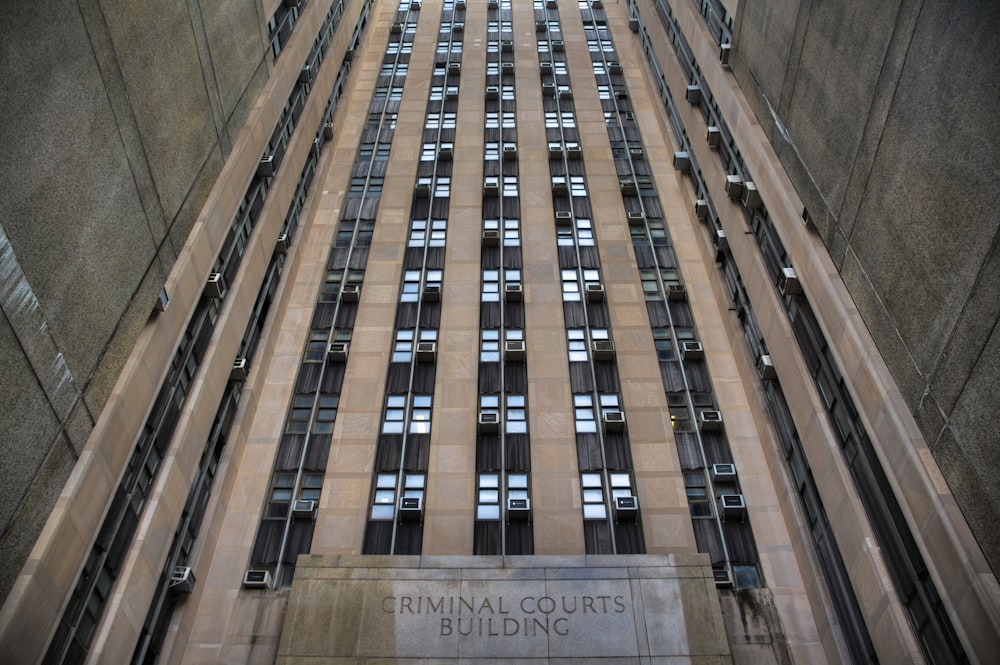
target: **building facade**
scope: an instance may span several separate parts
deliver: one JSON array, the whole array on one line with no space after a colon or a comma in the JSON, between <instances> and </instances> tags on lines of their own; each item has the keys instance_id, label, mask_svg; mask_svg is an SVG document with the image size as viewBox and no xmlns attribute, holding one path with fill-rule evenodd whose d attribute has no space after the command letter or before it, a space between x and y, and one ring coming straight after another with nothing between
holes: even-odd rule
<instances>
[{"instance_id":1,"label":"building facade","mask_svg":"<svg viewBox=\"0 0 1000 665\"><path fill-rule=\"evenodd\" d=\"M501 660L571 662L989 662L999 638L996 454L997 221L990 215L1000 130L989 111L1000 97L993 34L1000 17L988 3L945 9L932 3L842 4L583 0L241 1L116 9L88 1L43 12L5 5L1 141L16 166L3 181L4 437L3 549L0 662L266 663Z\"/></svg>"}]
</instances>

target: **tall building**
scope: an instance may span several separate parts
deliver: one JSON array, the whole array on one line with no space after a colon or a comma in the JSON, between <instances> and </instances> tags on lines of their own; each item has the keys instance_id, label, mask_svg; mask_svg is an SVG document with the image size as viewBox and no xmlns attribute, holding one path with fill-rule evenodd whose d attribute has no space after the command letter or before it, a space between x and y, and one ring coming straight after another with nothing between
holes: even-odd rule
<instances>
[{"instance_id":1,"label":"tall building","mask_svg":"<svg viewBox=\"0 0 1000 665\"><path fill-rule=\"evenodd\" d=\"M0 188L0 278L3 462L0 663L714 662L759 663L988 663L1000 643L998 436L991 408L999 402L997 204L1000 10L991 4L609 0L236 0L177 3L5 3L0 9L4 174Z\"/></svg>"}]
</instances>

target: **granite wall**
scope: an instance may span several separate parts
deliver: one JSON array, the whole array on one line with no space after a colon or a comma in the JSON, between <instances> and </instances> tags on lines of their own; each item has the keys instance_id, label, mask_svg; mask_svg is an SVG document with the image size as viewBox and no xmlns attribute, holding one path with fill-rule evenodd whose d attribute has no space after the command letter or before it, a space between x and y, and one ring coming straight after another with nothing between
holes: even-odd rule
<instances>
[{"instance_id":1,"label":"granite wall","mask_svg":"<svg viewBox=\"0 0 1000 665\"><path fill-rule=\"evenodd\" d=\"M43 0L33 3L0 2L0 145L7 163L0 181L0 418L0 466L6 471L0 494L0 599L6 596L106 402L136 338L149 317L165 280L269 72L270 54L264 8L259 0L191 0L173 3L108 0Z\"/></svg>"},{"instance_id":2,"label":"granite wall","mask_svg":"<svg viewBox=\"0 0 1000 665\"><path fill-rule=\"evenodd\" d=\"M998 250L1000 189L994 185L1000 170L1000 121L996 112L1000 91L996 62L1000 61L1000 5L985 1L956 4L914 0L885 3L782 0L774 3L740 3L731 66L737 79L806 206L812 224L823 239L954 494L995 571L1000 571L1000 533L993 526L1000 516L1000 439L993 410L1000 401L1000 256Z\"/></svg>"}]
</instances>

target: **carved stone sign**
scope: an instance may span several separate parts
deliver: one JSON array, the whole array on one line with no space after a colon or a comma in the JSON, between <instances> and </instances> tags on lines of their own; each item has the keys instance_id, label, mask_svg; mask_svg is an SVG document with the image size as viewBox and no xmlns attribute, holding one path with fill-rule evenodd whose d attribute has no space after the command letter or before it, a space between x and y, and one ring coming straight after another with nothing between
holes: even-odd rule
<instances>
[{"instance_id":1,"label":"carved stone sign","mask_svg":"<svg viewBox=\"0 0 1000 665\"><path fill-rule=\"evenodd\" d=\"M330 557L325 568L320 557L300 558L279 645L278 662L290 664L309 658L396 658L408 661L481 658L496 662L506 659L576 659L590 657L636 658L655 656L718 655L728 654L711 569L696 555L630 557L519 557L514 568L511 559L478 557L403 558L373 557Z\"/></svg>"}]
</instances>

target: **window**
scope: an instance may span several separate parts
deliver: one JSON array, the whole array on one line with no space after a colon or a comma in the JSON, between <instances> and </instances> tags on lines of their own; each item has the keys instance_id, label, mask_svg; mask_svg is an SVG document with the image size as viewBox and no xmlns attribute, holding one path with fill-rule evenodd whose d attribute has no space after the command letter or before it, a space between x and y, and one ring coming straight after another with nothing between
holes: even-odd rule
<instances>
[{"instance_id":1,"label":"window","mask_svg":"<svg viewBox=\"0 0 1000 665\"><path fill-rule=\"evenodd\" d=\"M402 485L401 496L407 498L420 498L422 503L425 492L425 475L418 473L405 473L400 480L399 475L392 473L381 473L376 476L374 495L372 501L371 520L394 520L396 508L397 484L401 479Z\"/></svg>"},{"instance_id":2,"label":"window","mask_svg":"<svg viewBox=\"0 0 1000 665\"><path fill-rule=\"evenodd\" d=\"M690 512L693 518L701 518L712 517L712 502L708 495L704 471L685 471L684 474L686 493Z\"/></svg>"},{"instance_id":3,"label":"window","mask_svg":"<svg viewBox=\"0 0 1000 665\"><path fill-rule=\"evenodd\" d=\"M414 346L415 341L424 342L429 342L436 341L437 337L437 331L432 329L421 329L417 336L413 329L402 329L397 331L392 353L391 362L412 362Z\"/></svg>"},{"instance_id":4,"label":"window","mask_svg":"<svg viewBox=\"0 0 1000 665\"><path fill-rule=\"evenodd\" d=\"M588 394L577 394L573 396L574 403L575 423L575 433L596 433L598 429L595 417L593 398Z\"/></svg>"},{"instance_id":5,"label":"window","mask_svg":"<svg viewBox=\"0 0 1000 665\"><path fill-rule=\"evenodd\" d=\"M569 362L586 362L590 359L587 346L586 333L585 329L567 329L568 347L568 358Z\"/></svg>"},{"instance_id":6,"label":"window","mask_svg":"<svg viewBox=\"0 0 1000 665\"><path fill-rule=\"evenodd\" d=\"M668 328L657 327L652 329L654 341L654 347L659 361L673 361L677 359L670 331Z\"/></svg>"},{"instance_id":7,"label":"window","mask_svg":"<svg viewBox=\"0 0 1000 665\"><path fill-rule=\"evenodd\" d=\"M296 474L292 472L280 472L273 475L266 514L266 518L279 519L284 519L288 517L290 505L294 499L319 501L323 480L323 473L309 473L303 474L302 483L296 495L295 480Z\"/></svg>"},{"instance_id":8,"label":"window","mask_svg":"<svg viewBox=\"0 0 1000 665\"><path fill-rule=\"evenodd\" d=\"M321 395L319 399L316 418L313 428L313 433L331 433L333 429L333 425L336 418L337 409L339 402L339 396L335 395Z\"/></svg>"},{"instance_id":9,"label":"window","mask_svg":"<svg viewBox=\"0 0 1000 665\"><path fill-rule=\"evenodd\" d=\"M481 333L481 339L480 362L499 362L501 357L500 353L499 330L493 329L484 329Z\"/></svg>"},{"instance_id":10,"label":"window","mask_svg":"<svg viewBox=\"0 0 1000 665\"><path fill-rule=\"evenodd\" d=\"M686 394L682 392L676 393L669 393L667 397L671 423L672 428L674 432L691 432L694 430L686 402Z\"/></svg>"},{"instance_id":11,"label":"window","mask_svg":"<svg viewBox=\"0 0 1000 665\"><path fill-rule=\"evenodd\" d=\"M476 518L482 520L500 520L500 499L499 474L493 473L481 473L478 478L477 505Z\"/></svg>"},{"instance_id":12,"label":"window","mask_svg":"<svg viewBox=\"0 0 1000 665\"><path fill-rule=\"evenodd\" d=\"M291 409L286 426L286 433L304 433L308 431L308 424L311 416L313 397L310 395L296 395L293 400Z\"/></svg>"},{"instance_id":13,"label":"window","mask_svg":"<svg viewBox=\"0 0 1000 665\"><path fill-rule=\"evenodd\" d=\"M506 397L505 424L507 434L522 434L527 433L526 402L525 394L508 394Z\"/></svg>"},{"instance_id":14,"label":"window","mask_svg":"<svg viewBox=\"0 0 1000 665\"><path fill-rule=\"evenodd\" d=\"M607 509L604 498L603 481L601 473L581 473L581 485L583 509L583 515L584 519L607 519Z\"/></svg>"},{"instance_id":15,"label":"window","mask_svg":"<svg viewBox=\"0 0 1000 665\"><path fill-rule=\"evenodd\" d=\"M410 247L443 247L445 244L447 221L439 219L437 220L411 220L409 244Z\"/></svg>"}]
</instances>

